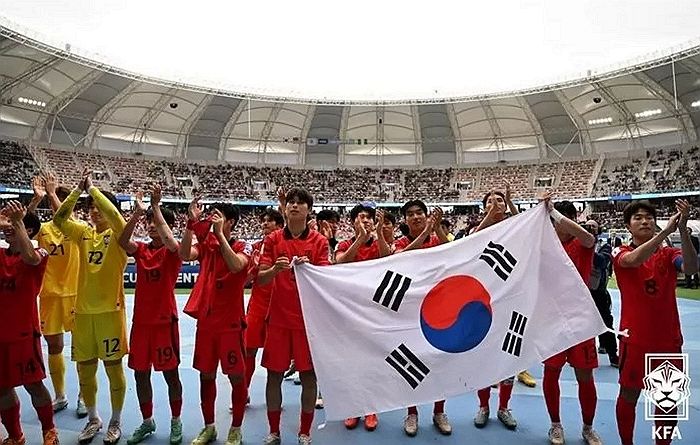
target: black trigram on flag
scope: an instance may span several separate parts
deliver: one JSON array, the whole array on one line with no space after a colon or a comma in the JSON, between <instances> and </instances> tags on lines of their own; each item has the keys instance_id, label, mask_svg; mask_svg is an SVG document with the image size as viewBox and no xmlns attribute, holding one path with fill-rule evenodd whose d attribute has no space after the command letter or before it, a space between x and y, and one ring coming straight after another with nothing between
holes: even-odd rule
<instances>
[{"instance_id":1,"label":"black trigram on flag","mask_svg":"<svg viewBox=\"0 0 700 445\"><path fill-rule=\"evenodd\" d=\"M411 284L411 279L407 277L391 271L387 271L380 285L375 292L373 299L373 301L398 313L398 311L406 292Z\"/></svg>"},{"instance_id":2,"label":"black trigram on flag","mask_svg":"<svg viewBox=\"0 0 700 445\"><path fill-rule=\"evenodd\" d=\"M487 263L503 281L507 280L517 263L517 261L510 252L506 250L503 246L490 241L479 258Z\"/></svg>"},{"instance_id":3,"label":"black trigram on flag","mask_svg":"<svg viewBox=\"0 0 700 445\"><path fill-rule=\"evenodd\" d=\"M430 371L428 367L402 343L398 348L391 352L384 360L397 371L406 381L410 386L414 389L423 381Z\"/></svg>"},{"instance_id":4,"label":"black trigram on flag","mask_svg":"<svg viewBox=\"0 0 700 445\"><path fill-rule=\"evenodd\" d=\"M511 315L509 330L506 334L502 346L502 350L505 352L519 357L521 350L523 340L523 336L528 318L520 313L513 311Z\"/></svg>"}]
</instances>

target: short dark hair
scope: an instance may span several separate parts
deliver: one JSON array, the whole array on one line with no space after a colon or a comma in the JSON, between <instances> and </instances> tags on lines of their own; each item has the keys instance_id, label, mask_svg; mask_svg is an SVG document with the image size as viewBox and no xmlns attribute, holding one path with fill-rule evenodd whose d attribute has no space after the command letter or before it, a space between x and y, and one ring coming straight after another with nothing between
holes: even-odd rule
<instances>
[{"instance_id":1,"label":"short dark hair","mask_svg":"<svg viewBox=\"0 0 700 445\"><path fill-rule=\"evenodd\" d=\"M492 194L499 196L505 200L505 194L502 192L498 191L494 191L492 192L487 192L484 196L482 200L482 203L484 207L486 206L488 199L491 195Z\"/></svg>"},{"instance_id":2,"label":"short dark hair","mask_svg":"<svg viewBox=\"0 0 700 445\"><path fill-rule=\"evenodd\" d=\"M577 212L576 208L572 202L564 200L565 201L554 202L554 209L558 211L568 218L572 220L576 221L577 217Z\"/></svg>"},{"instance_id":3,"label":"short dark hair","mask_svg":"<svg viewBox=\"0 0 700 445\"><path fill-rule=\"evenodd\" d=\"M174 227L175 223L175 215L173 211L167 208L161 208L161 213L165 222L170 228ZM150 207L146 213L146 217L149 222L153 220L153 209Z\"/></svg>"},{"instance_id":4,"label":"short dark hair","mask_svg":"<svg viewBox=\"0 0 700 445\"><path fill-rule=\"evenodd\" d=\"M293 198L301 202L306 203L310 211L313 206L313 197L310 192L303 188L293 187L287 191L285 198L285 202L290 202Z\"/></svg>"},{"instance_id":5,"label":"short dark hair","mask_svg":"<svg viewBox=\"0 0 700 445\"><path fill-rule=\"evenodd\" d=\"M328 209L324 209L320 211L319 211L316 216L316 220L317 222L322 221L329 221L331 220L340 221L340 216L338 212L333 210Z\"/></svg>"},{"instance_id":6,"label":"short dark hair","mask_svg":"<svg viewBox=\"0 0 700 445\"><path fill-rule=\"evenodd\" d=\"M396 217L393 213L385 212L384 215L384 219L390 221L392 225L396 225Z\"/></svg>"},{"instance_id":7,"label":"short dark hair","mask_svg":"<svg viewBox=\"0 0 700 445\"><path fill-rule=\"evenodd\" d=\"M28 212L23 219L23 223L28 234L30 238L34 238L39 232L41 227L41 223L37 215L33 213Z\"/></svg>"},{"instance_id":8,"label":"short dark hair","mask_svg":"<svg viewBox=\"0 0 700 445\"><path fill-rule=\"evenodd\" d=\"M104 191L100 190L100 191L114 206L117 210L118 211L120 211L119 205L118 201L113 193L108 191ZM94 198L90 195L89 194L85 201L86 206L88 209L94 205Z\"/></svg>"},{"instance_id":9,"label":"short dark hair","mask_svg":"<svg viewBox=\"0 0 700 445\"><path fill-rule=\"evenodd\" d=\"M357 217L358 217L360 213L365 212L369 215L370 218L374 220L376 215L376 209L371 207L365 206L359 204L351 209L350 214L350 219L354 222Z\"/></svg>"},{"instance_id":10,"label":"short dark hair","mask_svg":"<svg viewBox=\"0 0 700 445\"><path fill-rule=\"evenodd\" d=\"M211 204L209 209L210 211L215 209L220 211L224 217L226 221L234 219L234 225L239 221L240 217L240 212L239 208L235 205L230 203L222 202L217 202L212 204Z\"/></svg>"},{"instance_id":11,"label":"short dark hair","mask_svg":"<svg viewBox=\"0 0 700 445\"><path fill-rule=\"evenodd\" d=\"M411 200L405 203L401 208L401 213L404 218L406 217L406 214L409 208L412 207L416 206L420 208L426 215L428 212L427 207L425 203L421 200L415 199L417 200Z\"/></svg>"},{"instance_id":12,"label":"short dark hair","mask_svg":"<svg viewBox=\"0 0 700 445\"><path fill-rule=\"evenodd\" d=\"M404 236L408 236L410 233L410 229L407 223L402 223L400 224L399 225L399 229L402 235Z\"/></svg>"},{"instance_id":13,"label":"short dark hair","mask_svg":"<svg viewBox=\"0 0 700 445\"><path fill-rule=\"evenodd\" d=\"M284 218L282 214L278 210L271 208L266 208L260 216L259 219L260 222L263 222L266 217L272 220L279 226L284 226Z\"/></svg>"},{"instance_id":14,"label":"short dark hair","mask_svg":"<svg viewBox=\"0 0 700 445\"><path fill-rule=\"evenodd\" d=\"M625 206L623 210L623 219L625 224L630 224L633 215L640 210L645 210L656 220L657 215L655 206L646 200L640 200L636 201L633 201Z\"/></svg>"},{"instance_id":15,"label":"short dark hair","mask_svg":"<svg viewBox=\"0 0 700 445\"><path fill-rule=\"evenodd\" d=\"M70 195L71 191L68 187L62 186L58 186L56 189L56 194L59 199L61 202L63 201Z\"/></svg>"}]
</instances>

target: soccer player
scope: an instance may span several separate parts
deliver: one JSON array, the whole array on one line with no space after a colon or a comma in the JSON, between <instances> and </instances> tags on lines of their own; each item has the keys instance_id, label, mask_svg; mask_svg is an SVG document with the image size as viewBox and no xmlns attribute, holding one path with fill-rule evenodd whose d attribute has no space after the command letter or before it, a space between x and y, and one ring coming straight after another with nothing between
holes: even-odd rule
<instances>
[{"instance_id":1,"label":"soccer player","mask_svg":"<svg viewBox=\"0 0 700 445\"><path fill-rule=\"evenodd\" d=\"M307 228L307 216L313 205L313 196L302 188L292 188L287 192L285 213L287 224L284 229L273 232L265 238L258 277L258 283L263 286L273 282L273 289L269 312L267 334L262 360L262 364L268 371L266 391L267 413L271 433L263 440L266 445L277 445L281 444L280 431L280 424L282 397L281 385L283 380L284 372L288 371L292 358L299 373L302 384L300 426L298 434L298 444L303 445L311 444L310 431L313 420L317 393L316 376L314 371L299 298L291 263L295 256L297 263L311 263L315 265L330 265L328 239L318 232Z\"/></svg>"},{"instance_id":2,"label":"soccer player","mask_svg":"<svg viewBox=\"0 0 700 445\"><path fill-rule=\"evenodd\" d=\"M49 256L39 301L41 328L48 347L48 366L56 398L52 402L54 413L67 408L68 403L65 393L65 364L63 355L64 343L64 332L72 332L75 319L75 303L78 285L79 255L78 244L71 242L70 238L62 233L52 220L41 225L37 239L39 246L48 252ZM48 173L43 178L37 177L33 179L32 186L34 195L28 207L28 213L33 213L46 196L54 213L71 192L68 188L57 186L56 179L52 173ZM79 395L75 414L80 418L87 416L87 408Z\"/></svg>"},{"instance_id":3,"label":"soccer player","mask_svg":"<svg viewBox=\"0 0 700 445\"><path fill-rule=\"evenodd\" d=\"M194 356L194 368L200 372L200 391L201 407L205 426L193 441L192 445L204 445L215 440L217 435L215 424L216 375L219 364L231 385L232 421L225 445L239 445L243 442L241 429L247 398L247 387L245 376L244 328L245 324L244 301L244 286L247 279L248 266L252 248L250 244L232 237L232 231L241 217L238 207L228 203L216 203L211 205L208 217L202 221L202 210L196 197L188 208L188 222L180 247L180 257L186 261L199 260L200 272L185 309L186 313L197 319ZM198 243L192 246L192 235L197 237Z\"/></svg>"},{"instance_id":4,"label":"soccer player","mask_svg":"<svg viewBox=\"0 0 700 445\"><path fill-rule=\"evenodd\" d=\"M664 229L656 234L656 209L647 201L635 201L627 205L623 211L624 222L632 236L631 245L616 248L613 253L613 265L621 297L621 313L620 330L628 329L629 337L622 337L620 345L620 390L616 405L616 412L619 435L623 445L632 445L636 404L641 391L644 387L643 380L645 373L645 353L680 353L683 340L676 298L677 273L693 274L698 272L698 256L686 228L691 207L686 200L677 200L676 205L677 213L673 215ZM677 230L680 234L681 249L664 246L664 241ZM676 425L675 421L656 421L656 427ZM671 444L671 439L657 439L655 444Z\"/></svg>"},{"instance_id":5,"label":"soccer player","mask_svg":"<svg viewBox=\"0 0 700 445\"><path fill-rule=\"evenodd\" d=\"M510 209L512 214L517 213L517 209L513 204L510 198L510 187L506 183L506 193L498 191L492 191L485 194L482 201L486 215L478 226L474 229L472 233L479 231L498 223L506 219L506 210ZM507 428L511 430L517 428L517 422L508 406L513 391L514 376L501 381L498 385L499 391L499 404L497 414L498 420ZM488 422L490 413L489 402L491 390L491 386L477 390L479 401L479 409L474 419L474 425L478 428L482 428L486 426Z\"/></svg>"},{"instance_id":6,"label":"soccer player","mask_svg":"<svg viewBox=\"0 0 700 445\"><path fill-rule=\"evenodd\" d=\"M127 259L126 253L119 246L117 241L126 224L118 210L116 197L108 192L102 192L92 184L92 170L85 169L80 183L63 202L54 216L54 222L61 232L79 245L80 259L75 315L75 325L72 337L72 359L77 362L80 390L88 410L88 422L78 437L80 444L89 443L102 428L102 422L96 406L97 385L96 377L98 360L102 359L109 382L112 414L103 442L114 445L121 437L120 420L127 386L121 358L128 352L123 283L123 273ZM87 226L70 219L74 208L83 189L89 194L86 203L93 226Z\"/></svg>"},{"instance_id":7,"label":"soccer player","mask_svg":"<svg viewBox=\"0 0 700 445\"><path fill-rule=\"evenodd\" d=\"M354 226L355 232L355 236L338 244L336 251L336 260L337 264L364 261L378 258L391 254L390 249L385 240L384 234L378 234L382 231L384 219L382 215L382 227L380 227L376 238L371 234L375 231L375 226L374 222L376 214L376 209L367 205L367 203L361 203L351 209L349 216ZM372 413L366 415L364 419L364 426L367 431L374 431L378 425L378 419L376 414ZM355 417L345 419L344 424L347 429L353 429L358 426L360 418ZM382 249L380 245L382 242L386 246Z\"/></svg>"},{"instance_id":8,"label":"soccer player","mask_svg":"<svg viewBox=\"0 0 700 445\"><path fill-rule=\"evenodd\" d=\"M419 200L412 200L407 202L402 206L401 211L408 228L408 234L395 241L394 245L396 253L416 249L428 248L448 242L446 234L439 223L442 219L443 213L439 207L435 209L429 217L425 202ZM444 411L445 400L434 402L433 423L441 434L449 436L452 432L452 428ZM408 436L413 437L417 435L418 427L418 412L416 406L410 406L404 422L404 431Z\"/></svg>"},{"instance_id":9,"label":"soccer player","mask_svg":"<svg viewBox=\"0 0 700 445\"><path fill-rule=\"evenodd\" d=\"M271 233L284 227L284 218L281 213L276 210L270 208L265 210L259 219L263 236L263 239L253 244L253 252L249 276L253 281L251 294L246 313L246 320L247 326L245 332L246 358L246 384L249 388L254 373L258 348L264 348L266 329L266 319L269 308L272 290L272 284L260 285L256 281L259 270L259 262L263 247L264 239Z\"/></svg>"},{"instance_id":10,"label":"soccer player","mask_svg":"<svg viewBox=\"0 0 700 445\"><path fill-rule=\"evenodd\" d=\"M559 379L563 366L568 362L574 369L578 385L578 393L583 421L582 438L590 445L602 445L600 437L592 427L597 403L597 397L593 371L598 365L597 355L594 337L559 353L544 361L543 389L546 405L551 421L551 427L548 434L550 442L554 445L564 444L564 433L560 417L560 394ZM588 283L592 268L595 243L595 237L576 223L577 212L573 203L566 201L557 202L552 206L550 192L545 197L558 238L583 279L584 283Z\"/></svg>"},{"instance_id":11,"label":"soccer player","mask_svg":"<svg viewBox=\"0 0 700 445\"><path fill-rule=\"evenodd\" d=\"M3 441L3 445L24 445L26 441L20 423L20 404L14 387L23 386L30 395L41 424L44 445L58 445L59 441L53 421L52 397L42 381L46 377L40 343L40 332L36 298L39 293L49 254L42 248L34 249L30 239L40 231L40 220L32 213L27 214L25 209L19 202L11 201L0 212L0 228L9 244L9 248L0 248L0 303L3 312L3 327L0 331L0 418L9 436Z\"/></svg>"},{"instance_id":12,"label":"soccer player","mask_svg":"<svg viewBox=\"0 0 700 445\"><path fill-rule=\"evenodd\" d=\"M318 212L316 216L316 221L318 226L318 230L329 240L329 247L331 250L331 255L336 249L338 242L336 236L340 220L340 216L336 210L325 209Z\"/></svg>"},{"instance_id":13,"label":"soccer player","mask_svg":"<svg viewBox=\"0 0 700 445\"><path fill-rule=\"evenodd\" d=\"M118 241L120 246L135 259L137 276L132 327L130 337L128 366L134 370L137 394L143 421L126 442L130 445L137 444L156 431L156 426L153 415L152 389L150 376L151 370L162 371L167 384L171 413L170 444L179 444L182 440L182 423L180 419L182 403L182 387L178 372L179 359L179 342L178 313L174 290L182 262L179 256L179 243L173 238L172 229L175 223L175 217L172 211L160 208L161 190L160 185L153 185L151 192L151 208L146 212L142 192L137 193L133 213ZM145 213L150 243L136 242L131 239L134 229Z\"/></svg>"}]
</instances>

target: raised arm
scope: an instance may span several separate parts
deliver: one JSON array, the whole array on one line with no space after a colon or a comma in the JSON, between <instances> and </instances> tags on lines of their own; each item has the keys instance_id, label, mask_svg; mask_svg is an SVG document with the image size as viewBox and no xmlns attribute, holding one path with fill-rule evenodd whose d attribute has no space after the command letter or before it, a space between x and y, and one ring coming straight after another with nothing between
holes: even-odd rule
<instances>
[{"instance_id":1,"label":"raised arm","mask_svg":"<svg viewBox=\"0 0 700 445\"><path fill-rule=\"evenodd\" d=\"M60 231L75 241L79 240L87 226L74 221L71 217L75 206L81 194L81 187L77 186L63 202L54 215L53 220L54 224L58 227Z\"/></svg>"},{"instance_id":2,"label":"raised arm","mask_svg":"<svg viewBox=\"0 0 700 445\"><path fill-rule=\"evenodd\" d=\"M378 208L376 212L377 218L377 239L379 250L379 256L383 257L387 256L391 254L391 246L387 241L384 236L383 230L384 222L384 211Z\"/></svg>"},{"instance_id":3,"label":"raised arm","mask_svg":"<svg viewBox=\"0 0 700 445\"><path fill-rule=\"evenodd\" d=\"M441 223L443 219L444 215L443 211L440 207L436 207L432 212L432 216L434 220L434 230L441 244L449 242L449 239Z\"/></svg>"},{"instance_id":4,"label":"raised arm","mask_svg":"<svg viewBox=\"0 0 700 445\"><path fill-rule=\"evenodd\" d=\"M47 193L45 187L43 179L38 176L32 179L32 184L33 196L27 208L27 213L36 213L36 211L41 202Z\"/></svg>"},{"instance_id":5,"label":"raised arm","mask_svg":"<svg viewBox=\"0 0 700 445\"><path fill-rule=\"evenodd\" d=\"M143 197L143 192L137 192L134 210L130 218L119 237L118 242L120 246L127 254L132 255L137 251L138 245L131 239L135 228L141 219L145 212L145 206L142 201Z\"/></svg>"},{"instance_id":6,"label":"raised arm","mask_svg":"<svg viewBox=\"0 0 700 445\"><path fill-rule=\"evenodd\" d=\"M58 185L56 176L52 172L48 172L48 173L44 175L43 180L44 185L47 195L51 209L55 213L61 205L61 202L56 193L56 190Z\"/></svg>"},{"instance_id":7,"label":"raised arm","mask_svg":"<svg viewBox=\"0 0 700 445\"><path fill-rule=\"evenodd\" d=\"M551 200L552 196L549 192L544 200L549 210L550 215L557 225L559 227L565 232L578 239L581 244L586 248L591 248L595 246L596 239L595 236L590 233L574 221L568 218L555 209L554 209Z\"/></svg>"},{"instance_id":8,"label":"raised arm","mask_svg":"<svg viewBox=\"0 0 700 445\"><path fill-rule=\"evenodd\" d=\"M682 272L687 275L693 275L697 273L699 268L698 259L698 254L694 247L689 233L687 227L687 222L689 217L691 206L687 200L676 200L676 207L680 214L678 226L681 239L681 247L683 259Z\"/></svg>"},{"instance_id":9,"label":"raised arm","mask_svg":"<svg viewBox=\"0 0 700 445\"><path fill-rule=\"evenodd\" d=\"M241 253L234 252L228 240L223 233L223 225L225 220L223 214L217 209L215 209L213 214L212 221L214 231L220 246L220 251L229 270L234 273L237 273L247 268L248 264L248 257Z\"/></svg>"},{"instance_id":10,"label":"raised arm","mask_svg":"<svg viewBox=\"0 0 700 445\"><path fill-rule=\"evenodd\" d=\"M15 242L15 246L23 262L26 264L34 266L39 264L42 260L41 256L34 248L24 225L23 219L27 212L25 208L17 201L10 201L2 211L5 216L9 219L9 223L14 231Z\"/></svg>"},{"instance_id":11,"label":"raised arm","mask_svg":"<svg viewBox=\"0 0 700 445\"><path fill-rule=\"evenodd\" d=\"M179 248L179 244L174 237L171 229L166 222L161 211L160 204L162 193L161 188L159 184L154 184L151 191L151 208L153 212L153 220L156 228L163 243L170 252L176 252Z\"/></svg>"},{"instance_id":12,"label":"raised arm","mask_svg":"<svg viewBox=\"0 0 700 445\"><path fill-rule=\"evenodd\" d=\"M519 213L519 209L515 206L513 202L512 202L511 187L510 183L508 181L504 181L505 189L505 199L507 206L511 213L511 215L515 215Z\"/></svg>"},{"instance_id":13,"label":"raised arm","mask_svg":"<svg viewBox=\"0 0 700 445\"><path fill-rule=\"evenodd\" d=\"M365 228L357 218L354 225L355 233L355 240L346 251L336 251L335 258L337 263L348 263L354 261L361 246L368 241L370 235Z\"/></svg>"},{"instance_id":14,"label":"raised arm","mask_svg":"<svg viewBox=\"0 0 700 445\"><path fill-rule=\"evenodd\" d=\"M179 256L184 261L192 261L198 259L199 255L198 248L192 244L193 233L195 226L199 221L202 211L201 207L199 203L199 198L195 197L191 202L188 208L188 222L181 241L179 249Z\"/></svg>"}]
</instances>

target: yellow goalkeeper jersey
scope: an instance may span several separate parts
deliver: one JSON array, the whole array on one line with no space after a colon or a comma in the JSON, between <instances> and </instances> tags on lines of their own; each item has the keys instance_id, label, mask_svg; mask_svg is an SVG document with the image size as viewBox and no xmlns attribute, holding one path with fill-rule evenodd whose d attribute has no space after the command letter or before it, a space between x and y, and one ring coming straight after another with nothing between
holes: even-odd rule
<instances>
[{"instance_id":1,"label":"yellow goalkeeper jersey","mask_svg":"<svg viewBox=\"0 0 700 445\"><path fill-rule=\"evenodd\" d=\"M37 238L39 246L48 252L49 256L46 271L44 275L40 297L75 297L77 293L79 266L79 251L78 244L72 242L70 237L62 233L54 223L50 221L42 224Z\"/></svg>"},{"instance_id":2,"label":"yellow goalkeeper jersey","mask_svg":"<svg viewBox=\"0 0 700 445\"><path fill-rule=\"evenodd\" d=\"M91 187L89 193L93 198L96 206L109 224L109 228L99 233L92 227L81 224L69 218L80 195L80 190L74 190L62 204L54 216L54 224L79 247L79 268L77 285L76 314L96 314L124 310L123 274L127 261L127 254L117 243L126 223L120 213L108 199L95 187Z\"/></svg>"}]
</instances>

